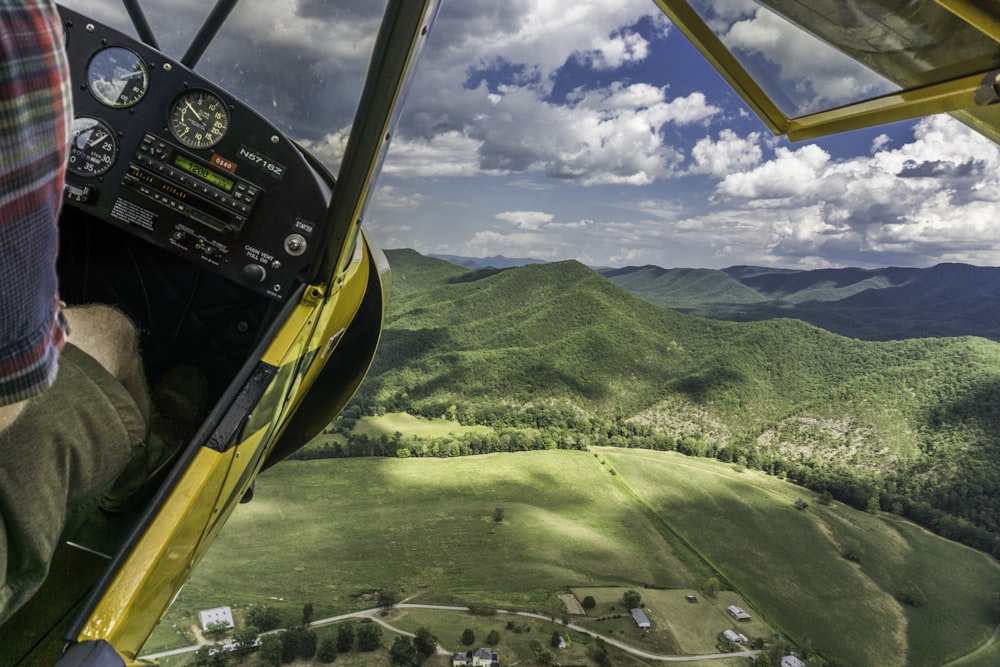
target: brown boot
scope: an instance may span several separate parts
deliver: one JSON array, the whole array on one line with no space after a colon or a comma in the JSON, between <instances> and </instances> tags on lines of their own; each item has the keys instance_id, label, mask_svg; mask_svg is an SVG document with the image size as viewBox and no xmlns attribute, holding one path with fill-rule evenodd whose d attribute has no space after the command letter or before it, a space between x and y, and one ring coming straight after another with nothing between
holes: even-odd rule
<instances>
[{"instance_id":1,"label":"brown boot","mask_svg":"<svg viewBox=\"0 0 1000 667\"><path fill-rule=\"evenodd\" d=\"M179 454L200 425L206 412L207 380L200 370L190 366L178 366L167 372L153 393L150 422L145 441L138 446L131 459L100 503L103 510L113 512L129 511L146 500L159 486Z\"/></svg>"}]
</instances>

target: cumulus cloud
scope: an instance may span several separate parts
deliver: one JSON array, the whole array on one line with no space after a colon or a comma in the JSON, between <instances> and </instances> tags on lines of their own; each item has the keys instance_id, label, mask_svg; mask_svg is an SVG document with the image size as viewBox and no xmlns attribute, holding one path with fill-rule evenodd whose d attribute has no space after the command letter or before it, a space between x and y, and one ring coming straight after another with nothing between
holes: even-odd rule
<instances>
[{"instance_id":1,"label":"cumulus cloud","mask_svg":"<svg viewBox=\"0 0 1000 667\"><path fill-rule=\"evenodd\" d=\"M551 97L559 70L573 61L593 70L609 72L648 59L651 39L661 39L669 32L669 24L654 6L627 0L595 0L568 5L530 0L517 0L501 4L472 0L445 6L433 33L448 35L445 48L430 49L416 77L401 127L403 137L422 139L428 147L449 133L458 133L474 142L478 171L495 174L540 173L554 179L574 181L586 185L613 184L644 185L669 176L683 159L682 153L665 142L664 124L683 126L705 122L721 111L699 92L670 97L665 87L621 80L575 90L562 99ZM633 27L646 16L647 37ZM444 170L441 159L426 167Z\"/></svg>"},{"instance_id":2,"label":"cumulus cloud","mask_svg":"<svg viewBox=\"0 0 1000 667\"><path fill-rule=\"evenodd\" d=\"M544 224L552 221L554 217L552 214L538 211L504 211L506 212L497 213L494 217L512 224L517 227L532 230L536 230Z\"/></svg>"},{"instance_id":3,"label":"cumulus cloud","mask_svg":"<svg viewBox=\"0 0 1000 667\"><path fill-rule=\"evenodd\" d=\"M393 139L383 171L387 175L402 177L412 177L471 176L479 170L475 157L479 143L459 131L449 131L436 136L431 140L398 136Z\"/></svg>"},{"instance_id":4,"label":"cumulus cloud","mask_svg":"<svg viewBox=\"0 0 1000 667\"><path fill-rule=\"evenodd\" d=\"M760 246L767 248L765 257L778 264L885 264L887 258L904 265L925 265L942 261L963 261L984 264L1000 264L1000 255L988 230L1000 214L1000 181L996 176L1000 163L1000 148L947 116L934 116L919 121L914 128L915 140L894 149L883 147L873 155L837 160L815 145L775 149L774 157L749 170L729 174L716 185L718 200L739 206L745 220L751 221Z\"/></svg>"},{"instance_id":5,"label":"cumulus cloud","mask_svg":"<svg viewBox=\"0 0 1000 667\"><path fill-rule=\"evenodd\" d=\"M817 145L809 144L796 150L780 147L776 149L774 159L760 165L749 171L728 173L719 184L717 189L720 194L751 199L765 200L807 196L819 187L819 181L830 158L829 154Z\"/></svg>"},{"instance_id":6,"label":"cumulus cloud","mask_svg":"<svg viewBox=\"0 0 1000 667\"><path fill-rule=\"evenodd\" d=\"M691 151L691 156L694 164L688 171L692 174L707 174L721 178L733 172L745 171L758 165L762 159L763 153L760 143L761 139L760 133L752 133L745 137L739 137L732 129L725 129L720 132L717 140L706 137L697 141Z\"/></svg>"},{"instance_id":7,"label":"cumulus cloud","mask_svg":"<svg viewBox=\"0 0 1000 667\"><path fill-rule=\"evenodd\" d=\"M648 56L649 50L649 42L639 34L634 32L625 32L603 38L597 37L592 39L592 48L584 53L577 53L574 58L596 70L616 70L627 64L640 62Z\"/></svg>"},{"instance_id":8,"label":"cumulus cloud","mask_svg":"<svg viewBox=\"0 0 1000 667\"><path fill-rule=\"evenodd\" d=\"M684 125L702 121L720 112L719 108L707 103L702 93L695 93L681 98L667 99L666 90L641 83L631 85L616 83L605 89L575 92L572 105L541 103L531 90L519 89L505 95L503 100L465 131L478 142L479 167L487 171L506 173L535 170L554 178L576 181L584 185L605 184L643 185L667 177L677 169L684 157L682 152L667 144L662 129L668 123Z\"/></svg>"},{"instance_id":9,"label":"cumulus cloud","mask_svg":"<svg viewBox=\"0 0 1000 667\"><path fill-rule=\"evenodd\" d=\"M412 192L408 192L396 186L390 185L379 185L375 191L372 200L372 206L397 211L414 209L422 205L427 202L429 198L424 194Z\"/></svg>"}]
</instances>

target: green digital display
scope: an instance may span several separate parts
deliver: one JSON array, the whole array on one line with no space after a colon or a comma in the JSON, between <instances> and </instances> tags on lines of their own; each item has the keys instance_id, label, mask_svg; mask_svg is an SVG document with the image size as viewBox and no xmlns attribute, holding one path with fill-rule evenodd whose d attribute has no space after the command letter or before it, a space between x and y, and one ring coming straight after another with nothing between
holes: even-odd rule
<instances>
[{"instance_id":1,"label":"green digital display","mask_svg":"<svg viewBox=\"0 0 1000 667\"><path fill-rule=\"evenodd\" d=\"M195 162L180 154L175 154L173 161L174 165L211 185L227 192L231 192L235 184L232 180L228 179L213 171Z\"/></svg>"}]
</instances>

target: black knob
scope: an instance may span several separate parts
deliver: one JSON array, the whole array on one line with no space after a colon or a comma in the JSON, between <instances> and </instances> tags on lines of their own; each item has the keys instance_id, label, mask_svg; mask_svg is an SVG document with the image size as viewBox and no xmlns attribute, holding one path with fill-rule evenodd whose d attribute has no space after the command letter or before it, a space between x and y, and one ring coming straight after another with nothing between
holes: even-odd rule
<instances>
[{"instance_id":1,"label":"black knob","mask_svg":"<svg viewBox=\"0 0 1000 667\"><path fill-rule=\"evenodd\" d=\"M266 271L263 266L256 264L246 264L242 270L242 277L245 282L251 284L255 284L262 283L266 277Z\"/></svg>"}]
</instances>

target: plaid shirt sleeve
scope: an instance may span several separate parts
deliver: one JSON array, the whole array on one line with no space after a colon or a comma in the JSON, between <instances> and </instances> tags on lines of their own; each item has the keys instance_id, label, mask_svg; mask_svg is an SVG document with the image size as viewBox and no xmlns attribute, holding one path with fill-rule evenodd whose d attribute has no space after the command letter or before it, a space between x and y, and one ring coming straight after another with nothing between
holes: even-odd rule
<instances>
[{"instance_id":1,"label":"plaid shirt sleeve","mask_svg":"<svg viewBox=\"0 0 1000 667\"><path fill-rule=\"evenodd\" d=\"M55 380L58 357L65 340L65 326L59 307L55 263L58 237L56 224L62 197L72 109L68 71L60 19L52 0L0 0L0 405L12 404L41 392Z\"/></svg>"}]
</instances>

